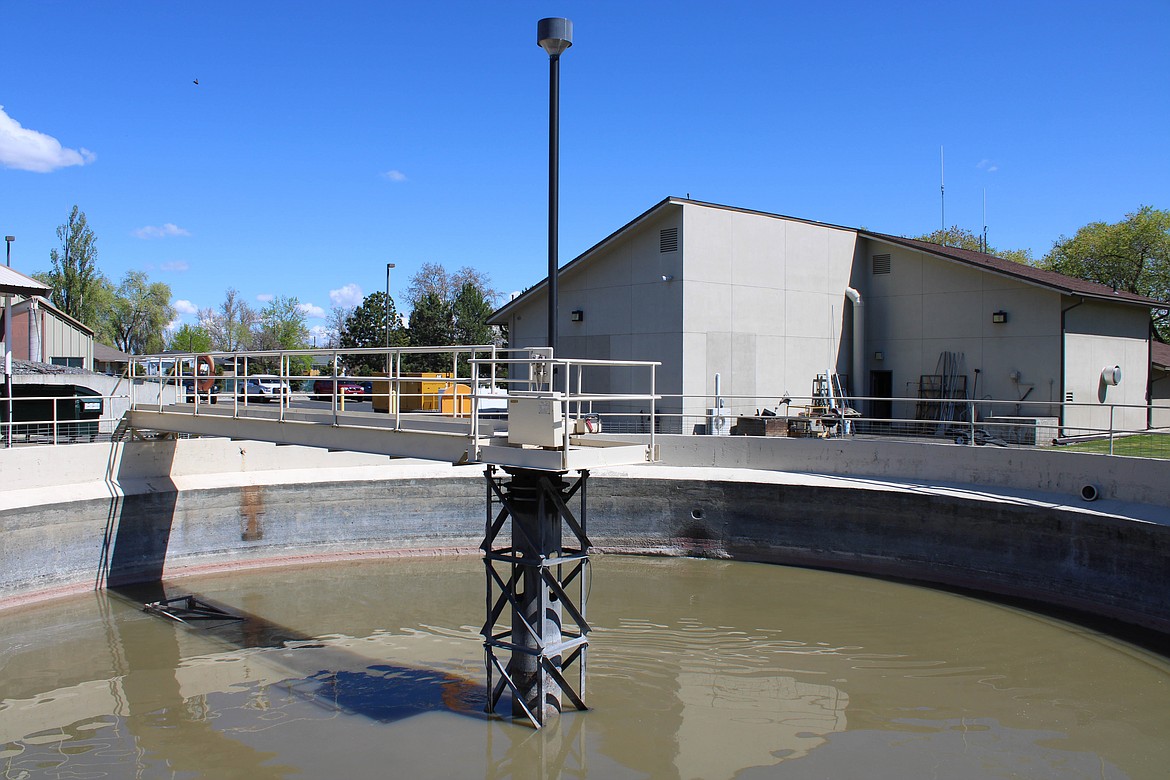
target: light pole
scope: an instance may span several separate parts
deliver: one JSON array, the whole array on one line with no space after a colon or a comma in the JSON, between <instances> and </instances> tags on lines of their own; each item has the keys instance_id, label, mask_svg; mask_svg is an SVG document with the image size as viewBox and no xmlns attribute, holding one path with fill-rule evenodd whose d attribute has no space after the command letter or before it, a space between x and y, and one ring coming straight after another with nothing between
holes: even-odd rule
<instances>
[{"instance_id":1,"label":"light pole","mask_svg":"<svg viewBox=\"0 0 1170 780\"><path fill-rule=\"evenodd\" d=\"M549 111L549 202L548 253L548 345L556 355L558 330L557 316L558 300L558 263L559 124L559 56L572 45L572 21L565 18L545 18L538 21L538 45L548 53L550 66Z\"/></svg>"},{"instance_id":2,"label":"light pole","mask_svg":"<svg viewBox=\"0 0 1170 780\"><path fill-rule=\"evenodd\" d=\"M385 329L385 346L387 350L385 360L387 377L389 378L390 374L390 362L388 349L390 344L391 318L390 284L391 274L391 269L395 268L395 263L386 263L386 298L385 305L386 309L385 314L386 318Z\"/></svg>"},{"instance_id":3,"label":"light pole","mask_svg":"<svg viewBox=\"0 0 1170 780\"><path fill-rule=\"evenodd\" d=\"M13 392L12 383L11 332L11 313L10 309L11 299L7 293L4 297L4 346L3 365L7 411L4 440L6 448L11 448L13 405L12 396ZM8 234L5 238L6 244L6 266L11 268L11 246L16 238Z\"/></svg>"}]
</instances>

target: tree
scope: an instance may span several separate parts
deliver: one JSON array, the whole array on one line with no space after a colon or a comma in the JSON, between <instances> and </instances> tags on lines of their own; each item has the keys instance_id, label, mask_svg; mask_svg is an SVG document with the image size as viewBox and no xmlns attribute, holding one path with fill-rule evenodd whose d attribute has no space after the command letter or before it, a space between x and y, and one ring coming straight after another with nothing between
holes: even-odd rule
<instances>
[{"instance_id":1,"label":"tree","mask_svg":"<svg viewBox=\"0 0 1170 780\"><path fill-rule=\"evenodd\" d=\"M453 332L454 324L451 305L439 297L437 291L426 292L415 305L409 318L408 335L408 345L418 347L451 345L453 341ZM449 371L451 367L451 353L430 353L410 356L408 362L411 371Z\"/></svg>"},{"instance_id":2,"label":"tree","mask_svg":"<svg viewBox=\"0 0 1170 780\"><path fill-rule=\"evenodd\" d=\"M487 299L481 289L471 282L465 282L452 304L452 325L453 343L463 345L484 345L493 344L499 346L503 344L501 331L487 322L493 310L493 306ZM460 355L458 370L460 376L470 376L469 354Z\"/></svg>"},{"instance_id":3,"label":"tree","mask_svg":"<svg viewBox=\"0 0 1170 780\"><path fill-rule=\"evenodd\" d=\"M96 329L100 322L98 305L101 300L95 297L104 279L96 267L96 236L88 226L85 212L80 212L78 206L74 205L67 222L58 226L56 233L62 248L50 250L52 271L34 275L53 288L50 298L51 303L72 317Z\"/></svg>"},{"instance_id":4,"label":"tree","mask_svg":"<svg viewBox=\"0 0 1170 780\"><path fill-rule=\"evenodd\" d=\"M170 335L167 346L168 350L192 353L203 353L212 351L212 341L210 335L201 327L184 324Z\"/></svg>"},{"instance_id":5,"label":"tree","mask_svg":"<svg viewBox=\"0 0 1170 780\"><path fill-rule=\"evenodd\" d=\"M257 320L257 313L240 296L237 290L230 288L225 292L225 299L218 309L205 308L198 312L199 325L211 335L212 345L215 350L229 352L249 348L253 341L253 333Z\"/></svg>"},{"instance_id":6,"label":"tree","mask_svg":"<svg viewBox=\"0 0 1170 780\"><path fill-rule=\"evenodd\" d=\"M388 298L384 292L374 292L364 298L362 304L354 309L346 319L339 338L339 344L342 349L381 347L386 345L389 324L389 346L403 346L408 342L392 298ZM343 366L350 374L369 375L386 371L386 361L381 356L343 356Z\"/></svg>"},{"instance_id":7,"label":"tree","mask_svg":"<svg viewBox=\"0 0 1170 780\"><path fill-rule=\"evenodd\" d=\"M1041 266L1071 276L1104 284L1116 289L1162 301L1170 301L1170 212L1143 206L1117 223L1093 222L1081 228L1070 238L1061 236L1041 262ZM1163 308L1152 310L1152 321L1159 341L1170 341L1170 312Z\"/></svg>"},{"instance_id":8,"label":"tree","mask_svg":"<svg viewBox=\"0 0 1170 780\"><path fill-rule=\"evenodd\" d=\"M162 351L165 343L164 332L167 324L175 318L175 309L170 305L171 293L169 286L161 282L151 283L146 274L140 271L128 271L116 292L113 301L109 320L116 346L123 351L132 354L143 354Z\"/></svg>"},{"instance_id":9,"label":"tree","mask_svg":"<svg viewBox=\"0 0 1170 780\"><path fill-rule=\"evenodd\" d=\"M408 334L410 346L429 346L498 343L499 333L485 323L499 294L492 289L487 275L466 266L451 275L440 264L424 263L412 279L406 294L412 305ZM452 357L448 354L415 356L409 361L413 371L450 371ZM466 375L466 362L461 360L460 375Z\"/></svg>"},{"instance_id":10,"label":"tree","mask_svg":"<svg viewBox=\"0 0 1170 780\"><path fill-rule=\"evenodd\" d=\"M266 304L259 314L259 323L253 347L259 350L296 350L308 348L309 332L306 323L307 317L300 307L297 297L278 296ZM307 375L311 359L302 356L294 358L290 365L290 371L295 375ZM264 360L260 361L270 371L277 371L280 365L274 360Z\"/></svg>"},{"instance_id":11,"label":"tree","mask_svg":"<svg viewBox=\"0 0 1170 780\"><path fill-rule=\"evenodd\" d=\"M335 304L330 311L326 323L326 348L336 348L341 346L341 337L345 330L347 320L354 312L357 307L348 307Z\"/></svg>"},{"instance_id":12,"label":"tree","mask_svg":"<svg viewBox=\"0 0 1170 780\"><path fill-rule=\"evenodd\" d=\"M499 292L491 288L490 279L487 275L470 267L465 266L450 275L442 265L434 263L424 263L412 278L406 292L406 298L412 308L418 305L427 294L434 294L442 301L450 304L465 284L470 283L481 291L485 299L492 303L500 296Z\"/></svg>"},{"instance_id":13,"label":"tree","mask_svg":"<svg viewBox=\"0 0 1170 780\"><path fill-rule=\"evenodd\" d=\"M984 247L981 237L965 229L955 226L943 230L937 230L927 234L915 237L916 239L948 247L952 247L972 251L981 252L1022 264L1032 264L1033 258L1030 249L1016 250L999 250L989 246Z\"/></svg>"}]
</instances>

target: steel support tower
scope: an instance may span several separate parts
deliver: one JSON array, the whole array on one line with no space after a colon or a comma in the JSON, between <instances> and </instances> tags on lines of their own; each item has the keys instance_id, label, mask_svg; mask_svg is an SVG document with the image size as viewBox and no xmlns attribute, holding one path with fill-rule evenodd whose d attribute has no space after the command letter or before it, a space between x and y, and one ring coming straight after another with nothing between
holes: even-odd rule
<instances>
[{"instance_id":1,"label":"steel support tower","mask_svg":"<svg viewBox=\"0 0 1170 780\"><path fill-rule=\"evenodd\" d=\"M567 472L504 467L502 477L494 465L485 470L487 509L483 554L486 576L486 618L483 628L488 695L486 711L494 714L505 690L511 691L513 717L524 716L538 729L560 712L565 698L578 710L585 710L584 693L589 626L586 617L589 571L586 491L588 471L582 469L571 482ZM576 687L569 681L570 669L576 665ZM576 497L577 513L569 508ZM510 623L503 622L510 609ZM506 664L500 654L507 653Z\"/></svg>"}]
</instances>

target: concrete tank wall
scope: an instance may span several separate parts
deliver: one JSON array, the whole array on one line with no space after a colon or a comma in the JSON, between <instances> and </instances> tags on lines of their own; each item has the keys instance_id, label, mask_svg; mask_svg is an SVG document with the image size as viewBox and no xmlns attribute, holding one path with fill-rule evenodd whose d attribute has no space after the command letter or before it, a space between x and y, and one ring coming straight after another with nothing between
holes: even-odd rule
<instances>
[{"instance_id":1,"label":"concrete tank wall","mask_svg":"<svg viewBox=\"0 0 1170 780\"><path fill-rule=\"evenodd\" d=\"M759 439L713 441L686 437L691 443L665 441L674 465L598 470L589 482L589 534L602 551L703 555L826 567L966 587L1072 607L1170 633L1170 540L1164 505L1131 503L1112 497L1089 505L1061 494L1020 488L960 485L766 468L765 462L783 460L788 448ZM474 554L483 533L486 509L481 467L432 465L247 442L201 440L27 449L0 453L6 489L12 477L40 482L35 486L0 491L0 606L111 583L138 581L196 571L372 555L460 552ZM935 446L933 459L890 447L885 462L918 468L918 477L947 475L942 452L971 452L970 468L979 470L978 449ZM1087 475L1068 474L1070 453L1051 453L1054 465L1030 479L1085 480ZM731 467L697 466L715 454ZM1140 473L1145 461L1111 459ZM1138 489L1106 483L1106 495ZM861 448L848 454L860 458L870 454Z\"/></svg>"}]
</instances>

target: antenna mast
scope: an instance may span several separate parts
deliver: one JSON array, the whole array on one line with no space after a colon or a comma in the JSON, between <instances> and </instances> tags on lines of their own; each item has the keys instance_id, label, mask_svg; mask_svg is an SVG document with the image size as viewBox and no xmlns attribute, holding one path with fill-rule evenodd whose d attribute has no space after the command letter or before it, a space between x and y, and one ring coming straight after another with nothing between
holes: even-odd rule
<instances>
[{"instance_id":1,"label":"antenna mast","mask_svg":"<svg viewBox=\"0 0 1170 780\"><path fill-rule=\"evenodd\" d=\"M984 188L983 199L983 231L981 244L983 253L988 253L987 230L988 232L987 219L987 199L986 188Z\"/></svg>"},{"instance_id":2,"label":"antenna mast","mask_svg":"<svg viewBox=\"0 0 1170 780\"><path fill-rule=\"evenodd\" d=\"M945 148L940 145L940 194L941 216L941 227L942 235L944 246L946 242L945 197Z\"/></svg>"}]
</instances>

